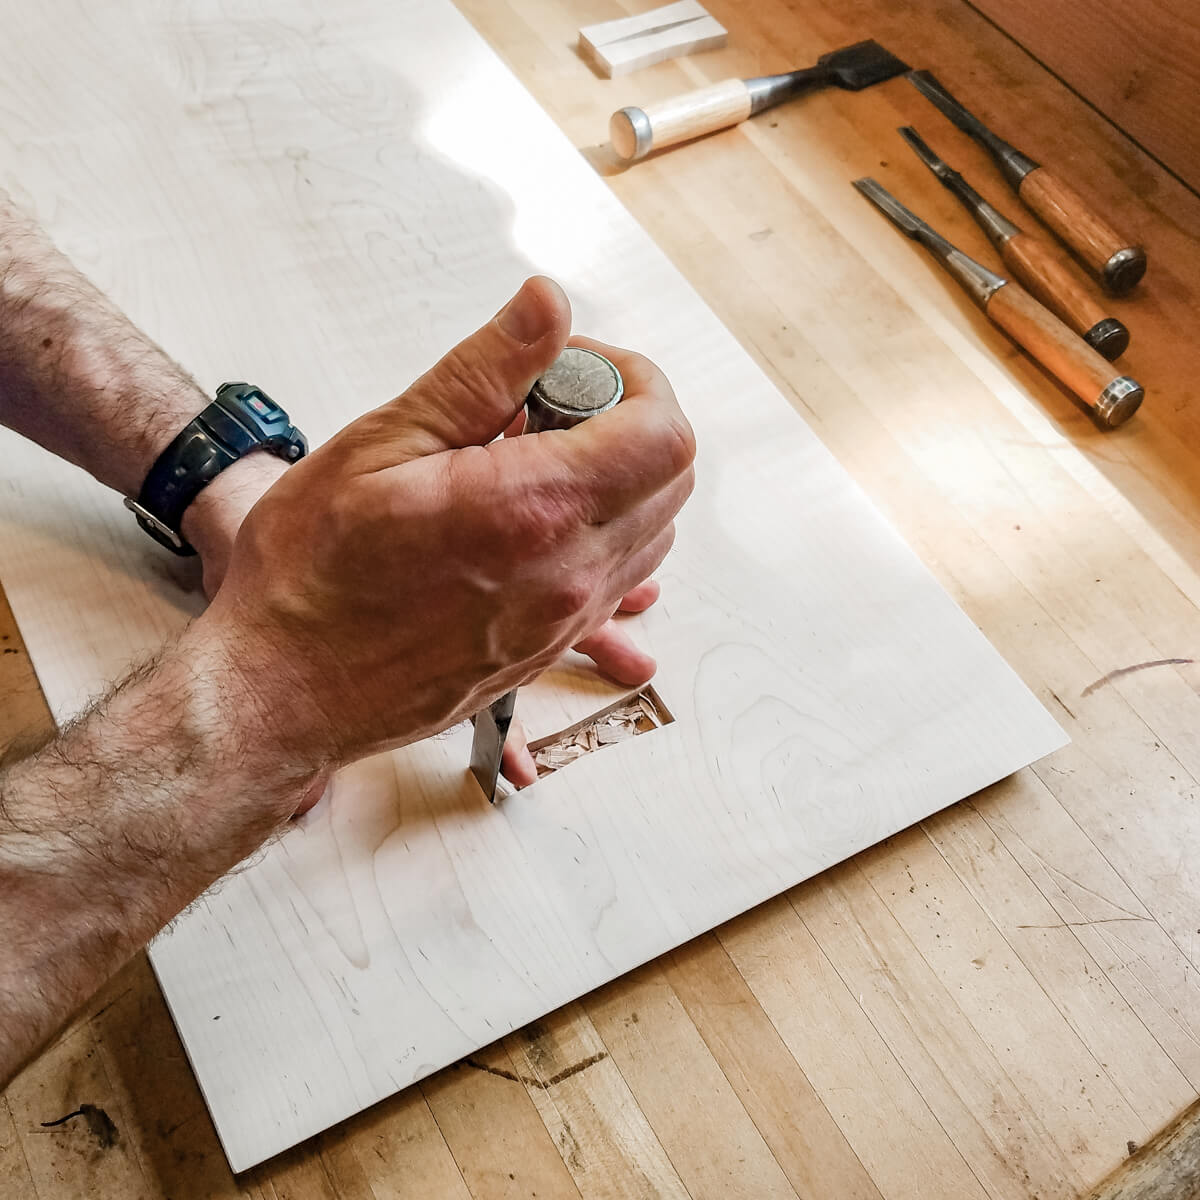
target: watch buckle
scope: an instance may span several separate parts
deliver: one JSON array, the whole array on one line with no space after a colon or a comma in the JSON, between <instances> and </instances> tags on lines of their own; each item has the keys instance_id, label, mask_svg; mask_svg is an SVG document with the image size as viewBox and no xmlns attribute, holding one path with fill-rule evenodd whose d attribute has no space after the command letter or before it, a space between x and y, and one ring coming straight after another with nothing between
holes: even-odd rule
<instances>
[{"instance_id":1,"label":"watch buckle","mask_svg":"<svg viewBox=\"0 0 1200 1200\"><path fill-rule=\"evenodd\" d=\"M150 526L173 546L177 549L182 549L184 545L183 540L179 534L163 522L153 513L136 501L128 497L124 497L124 505L142 521Z\"/></svg>"}]
</instances>

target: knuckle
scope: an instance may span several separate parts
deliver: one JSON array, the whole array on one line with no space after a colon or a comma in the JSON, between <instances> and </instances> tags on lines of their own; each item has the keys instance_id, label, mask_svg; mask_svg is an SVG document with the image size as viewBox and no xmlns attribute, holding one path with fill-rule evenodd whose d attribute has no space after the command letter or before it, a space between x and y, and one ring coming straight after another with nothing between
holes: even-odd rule
<instances>
[{"instance_id":1,"label":"knuckle","mask_svg":"<svg viewBox=\"0 0 1200 1200\"><path fill-rule=\"evenodd\" d=\"M545 616L552 625L575 625L584 614L590 611L596 592L595 585L585 572L562 573L552 581L545 598ZM577 636L576 631L567 636L567 644Z\"/></svg>"},{"instance_id":2,"label":"knuckle","mask_svg":"<svg viewBox=\"0 0 1200 1200\"><path fill-rule=\"evenodd\" d=\"M439 401L447 397L455 397L459 402L468 397L483 408L499 403L497 368L479 348L468 340L449 352L421 382Z\"/></svg>"},{"instance_id":3,"label":"knuckle","mask_svg":"<svg viewBox=\"0 0 1200 1200\"><path fill-rule=\"evenodd\" d=\"M324 566L327 560L336 559L357 551L365 541L373 537L376 515L379 511L379 501L362 477L351 477L327 493L319 504L321 516L314 529L315 549Z\"/></svg>"},{"instance_id":4,"label":"knuckle","mask_svg":"<svg viewBox=\"0 0 1200 1200\"><path fill-rule=\"evenodd\" d=\"M664 419L660 436L664 457L670 464L673 476L680 476L691 469L695 459L697 448L695 433L690 423L680 410Z\"/></svg>"},{"instance_id":5,"label":"knuckle","mask_svg":"<svg viewBox=\"0 0 1200 1200\"><path fill-rule=\"evenodd\" d=\"M655 362L642 353L631 350L622 350L623 364L628 374L644 380L653 388L670 387L665 374Z\"/></svg>"},{"instance_id":6,"label":"knuckle","mask_svg":"<svg viewBox=\"0 0 1200 1200\"><path fill-rule=\"evenodd\" d=\"M536 559L548 555L558 549L575 523L575 517L569 499L558 490L543 487L516 494L508 504L494 506L493 519L500 523L504 531L505 540L513 552L524 559Z\"/></svg>"}]
</instances>

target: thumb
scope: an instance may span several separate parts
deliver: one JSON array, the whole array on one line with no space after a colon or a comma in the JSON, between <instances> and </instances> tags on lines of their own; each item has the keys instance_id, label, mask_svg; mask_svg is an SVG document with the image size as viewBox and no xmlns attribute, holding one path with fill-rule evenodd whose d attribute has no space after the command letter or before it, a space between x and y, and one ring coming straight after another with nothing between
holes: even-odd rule
<instances>
[{"instance_id":1,"label":"thumb","mask_svg":"<svg viewBox=\"0 0 1200 1200\"><path fill-rule=\"evenodd\" d=\"M570 303L559 285L545 276L535 276L527 280L503 309L480 329L460 343L398 397L349 426L343 433L354 433L359 468L380 469L441 451L491 442L514 420L535 380L548 369L566 345L571 323Z\"/></svg>"}]
</instances>

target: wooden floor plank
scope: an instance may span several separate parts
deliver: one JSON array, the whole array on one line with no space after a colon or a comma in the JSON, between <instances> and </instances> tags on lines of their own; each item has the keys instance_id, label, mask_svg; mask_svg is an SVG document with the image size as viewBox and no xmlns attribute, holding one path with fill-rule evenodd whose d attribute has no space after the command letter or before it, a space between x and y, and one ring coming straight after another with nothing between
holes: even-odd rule
<instances>
[{"instance_id":1,"label":"wooden floor plank","mask_svg":"<svg viewBox=\"0 0 1200 1200\"><path fill-rule=\"evenodd\" d=\"M13 1200L36 1200L37 1193L29 1164L20 1141L7 1099L0 1095L0 1195Z\"/></svg>"},{"instance_id":2,"label":"wooden floor plank","mask_svg":"<svg viewBox=\"0 0 1200 1200\"><path fill-rule=\"evenodd\" d=\"M418 1085L461 1173L472 1200L516 1200L528 1197L581 1197L551 1135L515 1071L513 1061L502 1045L496 1044Z\"/></svg>"},{"instance_id":3,"label":"wooden floor plank","mask_svg":"<svg viewBox=\"0 0 1200 1200\"><path fill-rule=\"evenodd\" d=\"M91 1005L88 1026L109 1079L129 1117L128 1136L144 1167L147 1197L186 1200L202 1196L216 1200L230 1200L254 1194L255 1179L237 1180L231 1175L168 1011L144 954L140 954L117 975Z\"/></svg>"},{"instance_id":4,"label":"wooden floor plank","mask_svg":"<svg viewBox=\"0 0 1200 1200\"><path fill-rule=\"evenodd\" d=\"M552 1136L584 1200L638 1200L642 1197L687 1200L688 1193L596 1030L580 1004L572 1004L504 1040L514 1066Z\"/></svg>"},{"instance_id":5,"label":"wooden floor plank","mask_svg":"<svg viewBox=\"0 0 1200 1200\"><path fill-rule=\"evenodd\" d=\"M1157 922L1124 919L1145 914L1145 908L1062 807L1034 782L1007 789L1004 805L983 802L976 807L998 839L1027 873L1133 1009L1154 1039L1195 1089L1200 1083L1200 1009L1192 985L1195 968ZM993 896L990 903L1003 904L1005 897Z\"/></svg>"},{"instance_id":6,"label":"wooden floor plank","mask_svg":"<svg viewBox=\"0 0 1200 1200\"><path fill-rule=\"evenodd\" d=\"M979 810L967 803L927 821L925 831L957 877L967 887L1024 966L1036 979L1149 1133L1192 1100L1195 1089L1078 935L1081 927L1157 925L1139 906L1124 910L1102 896L1088 896L1091 915L1081 917L1075 907L1063 913L1040 890L1031 895L1022 866L1003 845ZM1036 786L1027 776L1013 779L1005 791ZM1003 811L1005 807L989 796L987 808Z\"/></svg>"},{"instance_id":7,"label":"wooden floor plank","mask_svg":"<svg viewBox=\"0 0 1200 1200\"><path fill-rule=\"evenodd\" d=\"M794 909L789 897L780 898L721 929L718 935L723 946L883 1196L919 1196L933 1200L981 1200L989 1194L956 1145L964 1130L944 1128L914 1082L876 1029L860 1001ZM812 894L829 886L827 876L805 889Z\"/></svg>"},{"instance_id":8,"label":"wooden floor plank","mask_svg":"<svg viewBox=\"0 0 1200 1200\"><path fill-rule=\"evenodd\" d=\"M335 1179L355 1170L366 1181L372 1200L423 1200L434 1196L448 1200L470 1200L471 1194L420 1089L411 1087L322 1135L323 1155L335 1165Z\"/></svg>"},{"instance_id":9,"label":"wooden floor plank","mask_svg":"<svg viewBox=\"0 0 1200 1200\"><path fill-rule=\"evenodd\" d=\"M693 1200L797 1200L797 1193L686 1012L659 965L645 967L584 999L583 1006Z\"/></svg>"},{"instance_id":10,"label":"wooden floor plank","mask_svg":"<svg viewBox=\"0 0 1200 1200\"><path fill-rule=\"evenodd\" d=\"M879 1022L894 1017L896 1034L888 1040L896 1048L910 1031L921 1042L916 1054L930 1046L939 1073L947 1078L1000 1151L1005 1162L1021 1172L1021 1187L1031 1178L1054 1180L1062 1195L1081 1190L1118 1158L1130 1137L1144 1136L1145 1124L1040 988L1030 986L1031 978L991 921L977 907L957 902L958 882L925 836L916 830L896 840L887 861L867 855L856 865L876 895L865 906L886 903L901 937L878 950L879 968L904 981L893 999L904 1011L896 1014L881 1006ZM916 1003L915 996L930 989L918 981L930 971L944 990L941 1001ZM1009 1093L1008 1112L989 1111L988 1097L998 1092ZM861 896L856 889L844 914L856 917ZM938 1091L933 1079L921 1091L932 1102ZM959 1061L973 1060L975 1068L959 1077ZM853 986L863 986L867 976L859 967ZM951 1046L970 1046L970 1053L956 1053Z\"/></svg>"},{"instance_id":11,"label":"wooden floor plank","mask_svg":"<svg viewBox=\"0 0 1200 1200\"><path fill-rule=\"evenodd\" d=\"M706 935L673 952L663 964L664 975L796 1192L804 1200L834 1195L841 1200L881 1200L880 1193L805 1075L755 999L716 935Z\"/></svg>"},{"instance_id":12,"label":"wooden floor plank","mask_svg":"<svg viewBox=\"0 0 1200 1200\"><path fill-rule=\"evenodd\" d=\"M1088 1200L1180 1200L1200 1195L1200 1105L1193 1104L1143 1148L1130 1143L1130 1159L1088 1195Z\"/></svg>"},{"instance_id":13,"label":"wooden floor plank","mask_svg":"<svg viewBox=\"0 0 1200 1200\"><path fill-rule=\"evenodd\" d=\"M63 1196L142 1196L152 1191L153 1183L146 1176L130 1133L131 1121L118 1090L114 1089L87 1019L71 1027L9 1085L5 1093L18 1139L39 1200L55 1200Z\"/></svg>"}]
</instances>

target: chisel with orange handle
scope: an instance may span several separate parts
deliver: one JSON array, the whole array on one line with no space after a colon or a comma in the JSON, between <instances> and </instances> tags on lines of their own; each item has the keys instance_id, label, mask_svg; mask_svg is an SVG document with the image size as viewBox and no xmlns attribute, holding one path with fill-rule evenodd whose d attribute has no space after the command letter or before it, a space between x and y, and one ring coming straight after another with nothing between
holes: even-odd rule
<instances>
[{"instance_id":1,"label":"chisel with orange handle","mask_svg":"<svg viewBox=\"0 0 1200 1200\"><path fill-rule=\"evenodd\" d=\"M1128 328L1115 317L1108 315L1087 289L1085 282L1045 239L1021 229L984 199L961 175L935 153L911 126L899 128L899 132L940 182L964 204L996 247L1004 263L1025 288L1106 359L1114 360L1128 348L1130 338Z\"/></svg>"},{"instance_id":2,"label":"chisel with orange handle","mask_svg":"<svg viewBox=\"0 0 1200 1200\"><path fill-rule=\"evenodd\" d=\"M1112 366L1026 291L969 257L899 202L873 178L859 178L853 185L893 221L900 230L929 249L992 321L1084 402L1096 421L1102 428L1113 428L1124 423L1136 412L1143 399L1143 387L1128 375L1117 374Z\"/></svg>"},{"instance_id":3,"label":"chisel with orange handle","mask_svg":"<svg viewBox=\"0 0 1200 1200\"><path fill-rule=\"evenodd\" d=\"M992 132L945 89L929 71L909 71L907 79L957 126L991 152L1007 182L1013 187L1022 201L1093 271L1112 294L1120 296L1130 291L1144 275L1147 262L1145 250L1113 230L1074 189L1052 172Z\"/></svg>"}]
</instances>

